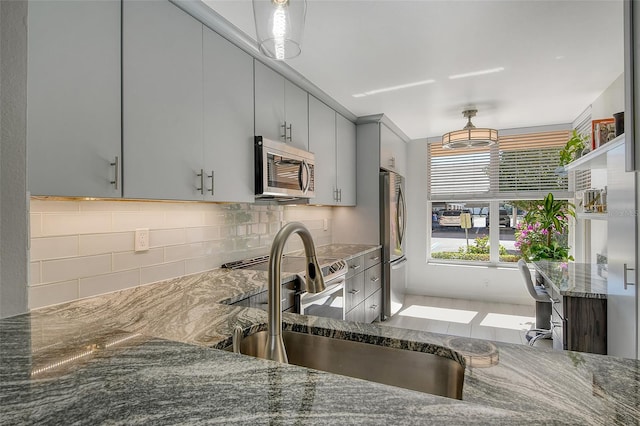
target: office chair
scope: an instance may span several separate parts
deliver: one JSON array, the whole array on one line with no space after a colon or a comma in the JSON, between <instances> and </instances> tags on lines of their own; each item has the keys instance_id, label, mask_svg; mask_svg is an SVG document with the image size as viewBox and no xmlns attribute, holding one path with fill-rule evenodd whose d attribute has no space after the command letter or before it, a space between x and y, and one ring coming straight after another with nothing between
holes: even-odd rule
<instances>
[{"instance_id":1,"label":"office chair","mask_svg":"<svg viewBox=\"0 0 640 426\"><path fill-rule=\"evenodd\" d=\"M530 271L524 259L520 259L517 264L522 275L527 289L529 293L536 302L536 328L530 329L525 335L530 346L534 346L535 342L539 339L546 339L552 337L551 326L551 298L544 287L534 285Z\"/></svg>"}]
</instances>

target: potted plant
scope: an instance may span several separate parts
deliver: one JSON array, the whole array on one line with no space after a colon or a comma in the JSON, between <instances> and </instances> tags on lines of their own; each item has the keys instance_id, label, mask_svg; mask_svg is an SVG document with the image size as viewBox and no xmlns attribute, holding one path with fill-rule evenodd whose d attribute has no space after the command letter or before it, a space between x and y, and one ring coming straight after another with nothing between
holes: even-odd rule
<instances>
[{"instance_id":1,"label":"potted plant","mask_svg":"<svg viewBox=\"0 0 640 426\"><path fill-rule=\"evenodd\" d=\"M568 164L573 161L580 156L587 145L588 138L585 136L577 133L577 132L574 128L571 138L567 141L565 145L559 154L559 166L564 166Z\"/></svg>"},{"instance_id":2,"label":"potted plant","mask_svg":"<svg viewBox=\"0 0 640 426\"><path fill-rule=\"evenodd\" d=\"M555 200L551 192L545 198L530 209L516 229L516 246L520 251L525 259L529 261L542 260L574 260L569 254L569 247L566 240L570 216L575 218L574 204L561 200Z\"/></svg>"}]
</instances>

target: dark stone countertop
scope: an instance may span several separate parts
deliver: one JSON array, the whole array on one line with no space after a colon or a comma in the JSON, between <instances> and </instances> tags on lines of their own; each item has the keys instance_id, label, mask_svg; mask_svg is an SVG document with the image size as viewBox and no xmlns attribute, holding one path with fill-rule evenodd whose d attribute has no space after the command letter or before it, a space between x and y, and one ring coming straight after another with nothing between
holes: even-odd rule
<instances>
[{"instance_id":1,"label":"dark stone countertop","mask_svg":"<svg viewBox=\"0 0 640 426\"><path fill-rule=\"evenodd\" d=\"M575 297L607 299L608 291L607 279L598 274L599 266L594 264L567 262L543 261L534 262L536 271L540 273L554 288L561 295Z\"/></svg>"},{"instance_id":2,"label":"dark stone countertop","mask_svg":"<svg viewBox=\"0 0 640 426\"><path fill-rule=\"evenodd\" d=\"M216 270L43 309L27 315L0 320L0 411L6 424L39 423L181 424L220 423L329 424L582 424L636 424L640 422L640 361L572 352L561 352L390 327L383 324L364 324L291 314L283 315L285 329L433 353L466 363L463 401L455 400L215 350L229 345L233 328L240 324L247 334L266 328L266 311L222 304L243 298L241 287L251 291L265 287L267 275L262 272Z\"/></svg>"}]
</instances>

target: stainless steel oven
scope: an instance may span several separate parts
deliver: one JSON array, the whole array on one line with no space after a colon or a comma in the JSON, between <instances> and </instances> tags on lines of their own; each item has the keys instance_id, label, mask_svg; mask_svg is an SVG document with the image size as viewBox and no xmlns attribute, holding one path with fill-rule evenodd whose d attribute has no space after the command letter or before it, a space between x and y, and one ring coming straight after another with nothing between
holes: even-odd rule
<instances>
[{"instance_id":1,"label":"stainless steel oven","mask_svg":"<svg viewBox=\"0 0 640 426\"><path fill-rule=\"evenodd\" d=\"M289 198L311 198L315 196L314 187L315 165L314 154L281 142L273 141L256 135L254 152L255 168L255 192L256 198L276 199Z\"/></svg>"}]
</instances>

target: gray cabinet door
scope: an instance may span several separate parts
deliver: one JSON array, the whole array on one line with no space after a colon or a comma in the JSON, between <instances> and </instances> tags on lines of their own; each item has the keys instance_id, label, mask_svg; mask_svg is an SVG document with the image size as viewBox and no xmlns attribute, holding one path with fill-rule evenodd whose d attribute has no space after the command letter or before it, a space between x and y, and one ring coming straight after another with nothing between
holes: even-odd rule
<instances>
[{"instance_id":1,"label":"gray cabinet door","mask_svg":"<svg viewBox=\"0 0 640 426\"><path fill-rule=\"evenodd\" d=\"M285 80L282 76L255 59L254 62L255 84L255 134L276 141L284 141L284 129L285 115L284 108L285 102L284 98L285 90L284 91Z\"/></svg>"},{"instance_id":2,"label":"gray cabinet door","mask_svg":"<svg viewBox=\"0 0 640 426\"><path fill-rule=\"evenodd\" d=\"M634 173L625 171L625 147L621 146L607 153L607 208L609 212L609 218L607 224L608 251L607 306L607 335L608 355L630 358L636 358L636 322L636 285L624 285L625 275L627 282L637 282L636 271L624 272L625 265L629 268L638 269L635 264L636 254L636 236L635 197L636 191L635 182L636 178Z\"/></svg>"},{"instance_id":3,"label":"gray cabinet door","mask_svg":"<svg viewBox=\"0 0 640 426\"><path fill-rule=\"evenodd\" d=\"M203 114L204 148L205 188L205 200L211 200L233 202L254 202L253 131L253 59L248 55L208 28L204 27L203 44L204 92Z\"/></svg>"},{"instance_id":4,"label":"gray cabinet door","mask_svg":"<svg viewBox=\"0 0 640 426\"><path fill-rule=\"evenodd\" d=\"M120 114L120 3L103 1L35 1L29 3L28 24L28 40L27 115L27 163L29 189L33 195L81 196L96 197L121 197L121 186L110 183L116 181L116 157L121 158Z\"/></svg>"},{"instance_id":5,"label":"gray cabinet door","mask_svg":"<svg viewBox=\"0 0 640 426\"><path fill-rule=\"evenodd\" d=\"M203 167L202 122L203 93L202 62L202 24L167 1L125 1L123 13L123 110L124 196L128 198L191 200L202 199L201 180L197 175Z\"/></svg>"},{"instance_id":6,"label":"gray cabinet door","mask_svg":"<svg viewBox=\"0 0 640 426\"><path fill-rule=\"evenodd\" d=\"M286 142L304 150L309 150L308 103L308 96L307 92L285 79L285 119L287 127L287 138Z\"/></svg>"},{"instance_id":7,"label":"gray cabinet door","mask_svg":"<svg viewBox=\"0 0 640 426\"><path fill-rule=\"evenodd\" d=\"M311 201L312 203L332 205L336 203L335 195L336 191L336 156L335 143L336 113L329 107L314 97L309 95L309 150L315 154L315 197Z\"/></svg>"},{"instance_id":8,"label":"gray cabinet door","mask_svg":"<svg viewBox=\"0 0 640 426\"><path fill-rule=\"evenodd\" d=\"M337 187L339 191L338 205L351 206L356 206L356 125L336 112L336 139Z\"/></svg>"},{"instance_id":9,"label":"gray cabinet door","mask_svg":"<svg viewBox=\"0 0 640 426\"><path fill-rule=\"evenodd\" d=\"M403 176L406 176L407 148L405 142L390 129L385 125L381 123L380 126L380 167L398 173Z\"/></svg>"}]
</instances>

